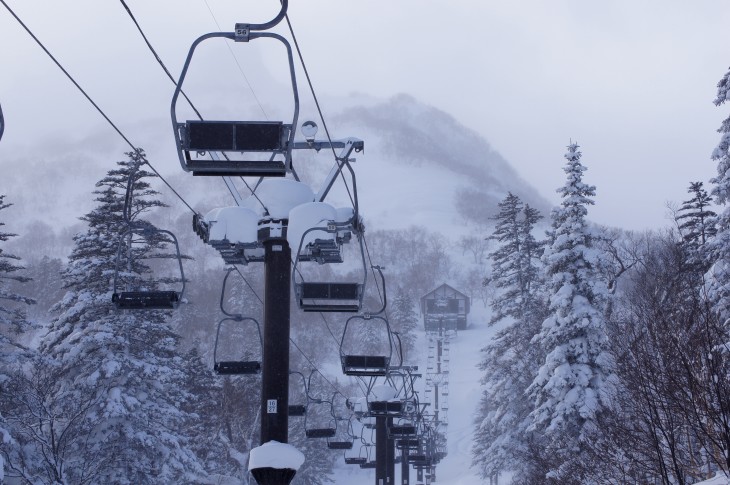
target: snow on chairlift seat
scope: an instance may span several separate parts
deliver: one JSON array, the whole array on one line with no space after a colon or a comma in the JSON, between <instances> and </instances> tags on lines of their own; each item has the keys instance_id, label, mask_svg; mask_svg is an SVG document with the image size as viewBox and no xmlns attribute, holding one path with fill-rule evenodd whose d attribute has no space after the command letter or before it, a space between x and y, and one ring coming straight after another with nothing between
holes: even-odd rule
<instances>
[{"instance_id":1,"label":"snow on chairlift seat","mask_svg":"<svg viewBox=\"0 0 730 485\"><path fill-rule=\"evenodd\" d=\"M251 261L263 261L263 250L258 242L257 236L258 224L260 217L258 213L247 207L231 206L233 207L216 208L207 213L203 218L203 227L207 227L207 233L204 240L220 252L222 257L227 264L246 264Z\"/></svg>"},{"instance_id":2,"label":"snow on chairlift seat","mask_svg":"<svg viewBox=\"0 0 730 485\"><path fill-rule=\"evenodd\" d=\"M289 214L289 224L287 232L287 239L293 252L299 251L298 257L300 261L315 261L321 264L328 263L339 263L343 261L340 247L351 239L351 226L347 223L352 220L353 208L336 208L325 202L310 202L298 206L292 209ZM325 228L321 229L312 230L314 228Z\"/></svg>"},{"instance_id":3,"label":"snow on chairlift seat","mask_svg":"<svg viewBox=\"0 0 730 485\"><path fill-rule=\"evenodd\" d=\"M307 184L291 179L264 179L256 190L256 200L261 202L268 213L268 217L277 220L285 220L289 218L290 211L296 207L314 200L314 194L311 188Z\"/></svg>"}]
</instances>

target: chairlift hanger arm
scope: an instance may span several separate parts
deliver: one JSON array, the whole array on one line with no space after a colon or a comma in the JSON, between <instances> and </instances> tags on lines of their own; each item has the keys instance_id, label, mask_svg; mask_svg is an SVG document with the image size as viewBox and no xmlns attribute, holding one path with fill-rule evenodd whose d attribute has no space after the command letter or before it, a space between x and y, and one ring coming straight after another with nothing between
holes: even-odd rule
<instances>
[{"instance_id":1,"label":"chairlift hanger arm","mask_svg":"<svg viewBox=\"0 0 730 485\"><path fill-rule=\"evenodd\" d=\"M290 72L291 84L293 96L294 111L291 126L287 125L285 142L273 151L282 154L285 158L284 164L287 170L291 170L291 153L298 121L299 109L299 99L293 53L291 46L287 39L278 34L267 32L251 32L246 29L240 29L238 24L235 32L216 32L205 34L197 38L191 45L173 95L170 108L171 119L176 146L181 167L187 172L193 171L195 174L195 167L191 167L186 159L189 155L187 151L193 149L187 146L188 135L181 132L187 132L189 123L179 123L177 117L177 102L183 88L183 84L187 75L194 52L200 43L211 38L222 38L232 40L236 42L245 42L258 38L271 38L280 41L286 48ZM224 175L230 174L233 169L230 162L218 162L216 163L209 163L207 171ZM216 122L214 123L230 125L231 129L240 122ZM196 126L210 122L203 121L195 122ZM204 150L198 146L197 150ZM240 146L234 150L239 151ZM245 36L241 31L245 30Z\"/></svg>"},{"instance_id":2,"label":"chairlift hanger arm","mask_svg":"<svg viewBox=\"0 0 730 485\"><path fill-rule=\"evenodd\" d=\"M359 152L364 149L364 141L356 138L349 138L342 141L332 141L332 143L325 141L301 142L295 142L294 149L305 148L313 148L317 150L320 148L340 148L342 149L337 158L337 162L330 172L321 189L317 195L316 200L322 202L326 197L335 181L342 171L343 165L346 164L351 174L354 186L355 182L355 177L354 172L350 166L350 156L353 151ZM356 189L355 191L355 204L357 204ZM357 216L357 206L355 212Z\"/></svg>"}]
</instances>

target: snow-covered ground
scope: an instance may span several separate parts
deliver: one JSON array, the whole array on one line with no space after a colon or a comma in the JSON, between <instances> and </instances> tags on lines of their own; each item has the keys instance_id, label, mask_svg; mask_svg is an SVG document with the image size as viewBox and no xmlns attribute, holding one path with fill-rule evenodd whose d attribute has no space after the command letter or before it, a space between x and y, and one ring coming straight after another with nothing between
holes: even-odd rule
<instances>
[{"instance_id":1,"label":"snow-covered ground","mask_svg":"<svg viewBox=\"0 0 730 485\"><path fill-rule=\"evenodd\" d=\"M486 345L496 329L487 326L488 312L480 302L474 301L469 319L470 326L452 339L450 345L449 403L447 436L448 448L448 455L436 468L436 483L455 485L477 485L483 482L471 467L471 448L474 424L474 414L479 402L481 374L477 366L481 356L480 349ZM372 485L375 481L375 470L362 470L357 467L347 466L340 460L334 477L335 483L353 485ZM426 340L424 332L419 339L420 348L424 351L416 363L423 372L426 366ZM400 466L396 465L395 485L401 483ZM413 470L410 475L412 484L416 483L416 474Z\"/></svg>"}]
</instances>

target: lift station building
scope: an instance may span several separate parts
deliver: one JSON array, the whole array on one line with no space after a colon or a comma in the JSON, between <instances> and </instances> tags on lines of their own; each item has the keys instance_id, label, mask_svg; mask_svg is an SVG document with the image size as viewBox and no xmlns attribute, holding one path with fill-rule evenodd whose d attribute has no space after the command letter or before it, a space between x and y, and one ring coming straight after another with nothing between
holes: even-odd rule
<instances>
[{"instance_id":1,"label":"lift station building","mask_svg":"<svg viewBox=\"0 0 730 485\"><path fill-rule=\"evenodd\" d=\"M467 316L470 310L470 298L447 284L444 283L421 298L421 310L424 320L424 327L426 331L453 330L463 330L467 328Z\"/></svg>"}]
</instances>

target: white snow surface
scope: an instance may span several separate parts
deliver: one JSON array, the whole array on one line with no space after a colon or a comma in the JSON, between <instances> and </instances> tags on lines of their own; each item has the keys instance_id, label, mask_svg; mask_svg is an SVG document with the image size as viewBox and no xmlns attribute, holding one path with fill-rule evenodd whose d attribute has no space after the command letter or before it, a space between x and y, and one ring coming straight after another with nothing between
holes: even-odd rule
<instances>
[{"instance_id":1,"label":"white snow surface","mask_svg":"<svg viewBox=\"0 0 730 485\"><path fill-rule=\"evenodd\" d=\"M233 243L251 243L257 241L257 232L259 215L251 209L243 207L232 206L212 210L205 217L206 222L210 224L209 239L212 241L220 241L226 239Z\"/></svg>"},{"instance_id":2,"label":"white snow surface","mask_svg":"<svg viewBox=\"0 0 730 485\"><path fill-rule=\"evenodd\" d=\"M700 482L698 482L694 485L730 485L730 478L729 478L720 472L718 472L714 477L707 480Z\"/></svg>"},{"instance_id":3,"label":"white snow surface","mask_svg":"<svg viewBox=\"0 0 730 485\"><path fill-rule=\"evenodd\" d=\"M305 183L285 178L265 178L256 190L256 200L263 204L268 211L271 217L277 219L284 219L288 217L291 209L301 204L314 201L314 194L311 188Z\"/></svg>"},{"instance_id":4,"label":"white snow surface","mask_svg":"<svg viewBox=\"0 0 730 485\"><path fill-rule=\"evenodd\" d=\"M272 440L252 449L250 452L248 471L259 468L291 469L296 470L303 464L305 459L304 454L292 445Z\"/></svg>"},{"instance_id":5,"label":"white snow surface","mask_svg":"<svg viewBox=\"0 0 730 485\"><path fill-rule=\"evenodd\" d=\"M287 230L287 239L292 250L296 251L300 244L302 248L316 239L331 240L335 238L335 234L330 233L323 231L310 231L302 242L302 236L308 230L315 227L326 227L329 221L335 221L337 217L337 211L333 206L325 202L310 202L293 207L289 213L289 224Z\"/></svg>"}]
</instances>

